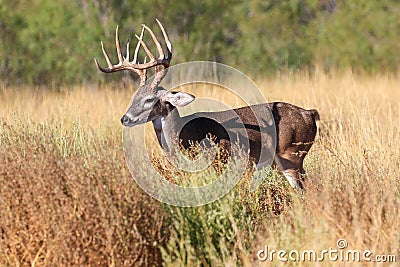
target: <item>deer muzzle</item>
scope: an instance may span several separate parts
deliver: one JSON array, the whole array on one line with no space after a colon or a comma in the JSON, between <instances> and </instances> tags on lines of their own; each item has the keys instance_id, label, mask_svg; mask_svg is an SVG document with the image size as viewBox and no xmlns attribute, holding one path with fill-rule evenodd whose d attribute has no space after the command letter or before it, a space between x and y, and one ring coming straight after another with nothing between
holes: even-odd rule
<instances>
[{"instance_id":1,"label":"deer muzzle","mask_svg":"<svg viewBox=\"0 0 400 267\"><path fill-rule=\"evenodd\" d=\"M133 119L127 116L128 115L123 115L121 119L121 121L122 125L127 127L131 127L135 125L139 119L137 118Z\"/></svg>"}]
</instances>

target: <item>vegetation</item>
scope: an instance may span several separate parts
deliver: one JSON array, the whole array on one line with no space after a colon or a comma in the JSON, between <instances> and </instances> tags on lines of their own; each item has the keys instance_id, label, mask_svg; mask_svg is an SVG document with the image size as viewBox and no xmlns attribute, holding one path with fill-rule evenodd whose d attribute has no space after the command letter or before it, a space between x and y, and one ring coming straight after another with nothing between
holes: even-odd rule
<instances>
[{"instance_id":1,"label":"vegetation","mask_svg":"<svg viewBox=\"0 0 400 267\"><path fill-rule=\"evenodd\" d=\"M350 249L368 249L377 254L398 254L400 241L399 229L400 225L400 172L399 144L400 104L399 77L391 74L373 75L357 75L350 71L327 74L317 71L310 75L306 71L280 75L259 82L269 100L282 100L309 108L318 108L322 119L317 141L306 159L307 191L303 197L291 189L283 178L276 174L269 174L267 179L257 191L249 192L248 177L244 177L235 189L219 201L197 208L179 208L161 204L145 194L136 186L125 164L121 142L121 128L118 119L124 112L131 94L128 90L111 86L95 87L78 86L61 88L57 91L28 86L14 87L3 86L0 90L0 239L0 266L54 266L58 265L123 266L165 265L170 266L212 266L235 265L254 266L257 262L257 251L267 245L271 249L313 249L319 251L336 246L337 239L346 238ZM213 90L208 96L218 99L225 97L221 91ZM308 266L309 262L291 262L293 266ZM328 261L323 265L336 264Z\"/></svg>"},{"instance_id":2,"label":"vegetation","mask_svg":"<svg viewBox=\"0 0 400 267\"><path fill-rule=\"evenodd\" d=\"M395 0L374 1L364 0L349 1L341 0L269 0L241 1L235 0L213 1L166 1L152 0L124 1L84 0L62 1L40 0L0 0L0 78L7 83L28 83L53 85L63 83L79 83L87 81L96 82L99 78L93 62L93 57L102 58L100 43L102 39L110 52L114 47L113 36L116 25L120 25L121 42L140 32L141 22L155 27L155 18L158 18L166 25L174 45L175 50L173 64L189 61L200 60L218 61L238 68L254 77L264 77L273 70L312 69L317 65L325 70L350 68L372 72L396 72L400 63L400 44L398 40L400 25L398 17L400 2ZM106 79L117 79L121 76L115 75Z\"/></svg>"},{"instance_id":3,"label":"vegetation","mask_svg":"<svg viewBox=\"0 0 400 267\"><path fill-rule=\"evenodd\" d=\"M47 0L0 0L0 266L253 266L258 264L257 252L265 246L277 250L310 249L318 251L336 247L338 238L347 239L349 249L370 250L375 254L391 254L399 256L400 246L400 127L400 80L399 76L400 52L400 2L395 0L370 1L320 0L187 1L155 0L118 1L92 0L55 1ZM276 172L270 171L264 174L265 180L255 192L250 190L250 174L246 173L234 190L219 200L201 207L184 208L165 205L145 194L135 183L126 165L121 140L120 119L134 90L131 82L123 74L103 75L95 67L93 57L97 58L104 64L100 40L113 58L115 26L119 25L121 42L139 32L142 22L156 29L155 18L160 19L168 31L174 46L173 64L197 60L218 61L235 67L257 80L268 100L289 102L307 108L317 108L321 116L317 140L306 159L307 182L304 196L291 189L285 179ZM160 152L154 133L150 130L146 144L150 149L153 164L172 182L184 184L198 184L218 178L215 171L208 177L171 172ZM222 91L197 85L186 89L195 95L230 101L232 106L242 106L240 98L234 98ZM292 262L288 265L309 267L309 262ZM325 260L324 265L338 264Z\"/></svg>"}]
</instances>

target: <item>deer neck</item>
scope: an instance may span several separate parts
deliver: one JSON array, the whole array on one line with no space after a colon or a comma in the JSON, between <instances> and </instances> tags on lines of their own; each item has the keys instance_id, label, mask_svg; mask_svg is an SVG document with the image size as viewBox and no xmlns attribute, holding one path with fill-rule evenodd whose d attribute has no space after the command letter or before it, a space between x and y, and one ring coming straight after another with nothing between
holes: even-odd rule
<instances>
[{"instance_id":1,"label":"deer neck","mask_svg":"<svg viewBox=\"0 0 400 267\"><path fill-rule=\"evenodd\" d=\"M168 138L173 138L178 136L178 129L180 124L181 118L177 108L171 105L171 107L169 108L154 120L152 121L155 132L159 143L162 148L168 150L168 144L170 144Z\"/></svg>"}]
</instances>

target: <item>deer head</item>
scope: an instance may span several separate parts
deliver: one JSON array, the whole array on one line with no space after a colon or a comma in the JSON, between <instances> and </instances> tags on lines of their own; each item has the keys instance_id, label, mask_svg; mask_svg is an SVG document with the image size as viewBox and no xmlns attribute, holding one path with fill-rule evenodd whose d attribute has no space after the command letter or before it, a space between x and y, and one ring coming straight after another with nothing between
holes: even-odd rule
<instances>
[{"instance_id":1,"label":"deer head","mask_svg":"<svg viewBox=\"0 0 400 267\"><path fill-rule=\"evenodd\" d=\"M125 70L131 71L139 75L140 79L140 85L132 100L131 105L121 119L121 123L125 126L129 127L155 120L160 116L167 114L169 109L173 109L176 106L183 106L188 104L194 100L194 96L181 92L169 92L159 85L167 73L172 56L172 45L164 28L158 19L156 20L160 27L163 34L168 52L164 55L163 49L152 30L144 24L140 36L135 35L138 41L132 62L130 60L129 45L130 43L128 39L126 46L126 57L122 55L119 38L117 25L115 40L118 59L119 63L115 65L112 64L108 55L104 48L103 43L101 43L103 53L108 65L106 68L101 67L95 58L95 62L99 70L105 73L110 73ZM143 41L143 36L145 29L149 32L157 48L159 55L156 59ZM138 52L141 46L142 46L150 60L148 63L145 58L143 63L138 63ZM151 83L147 83L147 69L155 67L155 72L154 79Z\"/></svg>"}]
</instances>

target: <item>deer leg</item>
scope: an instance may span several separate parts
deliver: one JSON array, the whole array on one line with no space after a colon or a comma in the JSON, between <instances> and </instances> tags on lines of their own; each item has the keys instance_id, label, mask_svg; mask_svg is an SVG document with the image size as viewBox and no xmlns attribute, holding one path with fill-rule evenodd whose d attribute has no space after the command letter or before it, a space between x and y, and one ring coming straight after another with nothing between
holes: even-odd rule
<instances>
[{"instance_id":1,"label":"deer leg","mask_svg":"<svg viewBox=\"0 0 400 267\"><path fill-rule=\"evenodd\" d=\"M295 170L291 169L286 169L288 170L283 170L283 174L288 181L290 185L294 188L299 188L303 189L302 183L300 182L298 178L298 174Z\"/></svg>"},{"instance_id":2,"label":"deer leg","mask_svg":"<svg viewBox=\"0 0 400 267\"><path fill-rule=\"evenodd\" d=\"M302 162L297 159L288 159L277 155L275 159L275 163L279 168L282 172L285 177L293 188L297 187L301 189L304 189L303 182L303 177L302 177L305 173L304 168L303 170Z\"/></svg>"}]
</instances>

